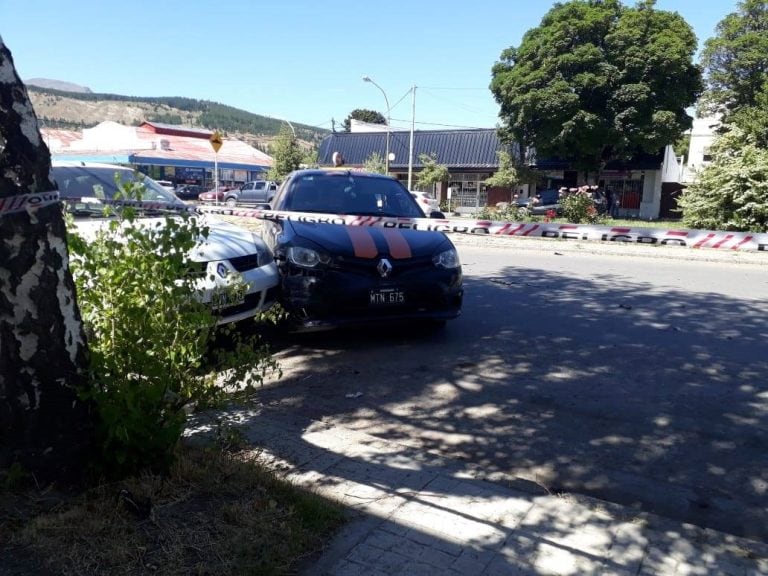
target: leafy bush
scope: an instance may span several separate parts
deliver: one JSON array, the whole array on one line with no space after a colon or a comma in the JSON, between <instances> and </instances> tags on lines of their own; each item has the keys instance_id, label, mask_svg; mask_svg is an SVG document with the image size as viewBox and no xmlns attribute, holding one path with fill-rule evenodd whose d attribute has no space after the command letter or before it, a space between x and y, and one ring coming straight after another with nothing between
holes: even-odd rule
<instances>
[{"instance_id":1,"label":"leafy bush","mask_svg":"<svg viewBox=\"0 0 768 576\"><path fill-rule=\"evenodd\" d=\"M581 223L593 224L598 223L601 219L591 194L585 186L575 191L561 192L560 205L562 209L562 214L567 222L578 224Z\"/></svg>"},{"instance_id":2,"label":"leafy bush","mask_svg":"<svg viewBox=\"0 0 768 576\"><path fill-rule=\"evenodd\" d=\"M531 222L539 220L527 208L505 203L500 203L495 207L484 207L482 211L476 215L478 219L495 221L522 222Z\"/></svg>"},{"instance_id":3,"label":"leafy bush","mask_svg":"<svg viewBox=\"0 0 768 576\"><path fill-rule=\"evenodd\" d=\"M90 349L89 386L82 394L93 401L98 411L101 473L119 476L149 468L162 471L170 465L186 420L186 409L191 405L207 405L220 401L229 386L248 390L261 383L268 372L279 369L264 346L253 337L246 340L230 329L231 349L209 351L214 337L222 338L211 309L196 298L194 266L187 257L200 238L208 234L196 217L184 215L140 223L135 209L126 207L113 212L115 217L91 239L86 240L70 228L69 245L79 304ZM141 199L142 185L119 183L126 198Z\"/></svg>"},{"instance_id":4,"label":"leafy bush","mask_svg":"<svg viewBox=\"0 0 768 576\"><path fill-rule=\"evenodd\" d=\"M682 223L685 227L700 229L763 232L768 231L768 150L758 147L752 138L744 134L740 129L732 128L730 132L718 138L709 149L714 160L696 176L696 180L681 195L678 204L683 211Z\"/></svg>"}]
</instances>

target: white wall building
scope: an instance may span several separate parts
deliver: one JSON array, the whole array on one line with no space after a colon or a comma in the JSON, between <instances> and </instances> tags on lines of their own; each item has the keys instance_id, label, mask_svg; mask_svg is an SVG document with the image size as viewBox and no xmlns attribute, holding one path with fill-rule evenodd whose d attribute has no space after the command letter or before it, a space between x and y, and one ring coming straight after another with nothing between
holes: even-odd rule
<instances>
[{"instance_id":1,"label":"white wall building","mask_svg":"<svg viewBox=\"0 0 768 576\"><path fill-rule=\"evenodd\" d=\"M694 180L696 171L702 169L710 160L709 149L716 135L715 132L721 123L717 117L709 116L711 117L695 118L693 121L693 125L690 131L690 139L688 159L685 168L681 182L689 183Z\"/></svg>"}]
</instances>

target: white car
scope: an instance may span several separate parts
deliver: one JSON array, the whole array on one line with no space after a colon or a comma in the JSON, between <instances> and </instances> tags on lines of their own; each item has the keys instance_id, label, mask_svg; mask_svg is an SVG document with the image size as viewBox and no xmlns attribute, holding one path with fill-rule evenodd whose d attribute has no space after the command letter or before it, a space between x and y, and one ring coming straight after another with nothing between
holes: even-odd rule
<instances>
[{"instance_id":1,"label":"white car","mask_svg":"<svg viewBox=\"0 0 768 576\"><path fill-rule=\"evenodd\" d=\"M190 255L191 260L200 265L197 287L202 301L211 305L218 317L219 324L244 320L270 308L276 300L279 279L273 255L257 234L225 222L206 217L204 224L209 228L209 236L200 242ZM100 216L103 208L101 199L111 199L118 190L115 174L124 182L135 181L138 177L145 187L143 199L152 202L165 202L174 206L186 205L150 178L142 177L128 167L103 164L53 161L52 173L61 198L67 202L69 211L74 215L78 231L86 238L93 235L107 220ZM158 221L165 222L164 218L147 217L148 224ZM225 290L236 284L245 288L238 290ZM230 301L220 301L224 296Z\"/></svg>"},{"instance_id":2,"label":"white car","mask_svg":"<svg viewBox=\"0 0 768 576\"><path fill-rule=\"evenodd\" d=\"M440 211L439 201L422 191L411 191L411 194L417 202L417 203L427 217L429 217L432 212Z\"/></svg>"}]
</instances>

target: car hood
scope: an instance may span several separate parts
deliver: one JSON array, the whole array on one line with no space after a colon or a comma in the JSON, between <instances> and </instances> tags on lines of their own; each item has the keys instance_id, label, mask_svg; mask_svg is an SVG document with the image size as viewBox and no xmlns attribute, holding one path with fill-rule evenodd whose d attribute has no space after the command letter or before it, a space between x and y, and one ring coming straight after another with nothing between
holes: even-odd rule
<instances>
[{"instance_id":1,"label":"car hood","mask_svg":"<svg viewBox=\"0 0 768 576\"><path fill-rule=\"evenodd\" d=\"M387 256L397 259L426 257L431 256L441 249L453 247L444 233L435 231L418 231L406 229L309 223L288 221L285 225L290 226L295 237L305 239L332 254L345 257L372 258Z\"/></svg>"},{"instance_id":2,"label":"car hood","mask_svg":"<svg viewBox=\"0 0 768 576\"><path fill-rule=\"evenodd\" d=\"M201 225L209 227L209 233L207 238L202 238L198 244L191 252L189 256L194 261L202 262L224 260L253 254L257 252L264 253L267 249L261 238L252 232L231 224L222 221L209 218L201 220ZM87 240L95 238L97 231L105 228L110 220L101 218L97 219L75 220L76 231ZM152 227L161 226L166 222L165 218L141 218L140 222L142 226Z\"/></svg>"}]
</instances>

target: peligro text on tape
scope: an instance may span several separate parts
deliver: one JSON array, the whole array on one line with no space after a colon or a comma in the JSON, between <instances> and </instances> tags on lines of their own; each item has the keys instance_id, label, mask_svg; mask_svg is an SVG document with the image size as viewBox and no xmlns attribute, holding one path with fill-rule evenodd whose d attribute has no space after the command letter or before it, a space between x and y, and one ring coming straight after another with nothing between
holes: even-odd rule
<instances>
[{"instance_id":1,"label":"peligro text on tape","mask_svg":"<svg viewBox=\"0 0 768 576\"><path fill-rule=\"evenodd\" d=\"M448 233L547 238L570 240L637 243L641 244L741 251L755 251L768 252L768 233L745 233L698 230L543 223L528 223L459 219L404 218L272 211L261 209L235 209L210 206L199 206L198 210L203 213L254 218L275 221L285 220L309 223L357 226L372 226L390 228L439 231Z\"/></svg>"},{"instance_id":2,"label":"peligro text on tape","mask_svg":"<svg viewBox=\"0 0 768 576\"><path fill-rule=\"evenodd\" d=\"M59 202L59 191L51 191L49 192L28 194L5 197L0 198L0 217L8 214L22 212L32 209L35 210Z\"/></svg>"},{"instance_id":3,"label":"peligro text on tape","mask_svg":"<svg viewBox=\"0 0 768 576\"><path fill-rule=\"evenodd\" d=\"M753 251L768 252L768 233L750 233L678 229L586 225L550 223L527 223L481 220L390 217L278 211L267 209L254 209L228 208L206 205L171 204L163 202L94 199L97 203L131 206L168 211L253 218L278 222L283 221L354 226L364 226L431 231L440 231L446 233L548 238L552 239L632 243L741 251ZM67 202L84 200L65 198Z\"/></svg>"}]
</instances>

